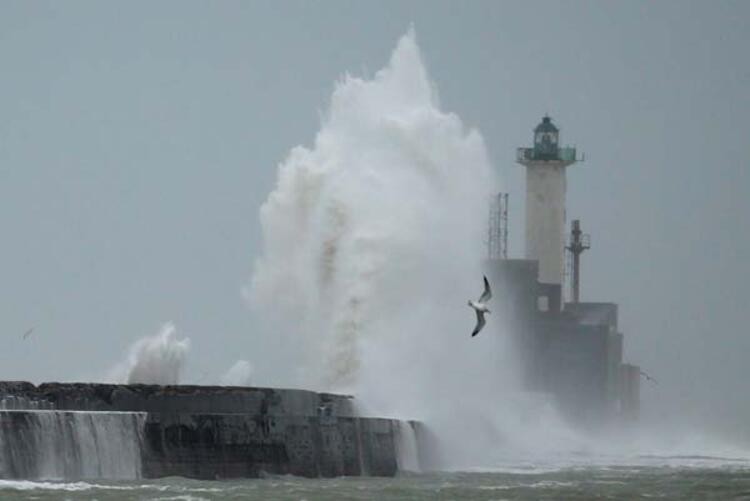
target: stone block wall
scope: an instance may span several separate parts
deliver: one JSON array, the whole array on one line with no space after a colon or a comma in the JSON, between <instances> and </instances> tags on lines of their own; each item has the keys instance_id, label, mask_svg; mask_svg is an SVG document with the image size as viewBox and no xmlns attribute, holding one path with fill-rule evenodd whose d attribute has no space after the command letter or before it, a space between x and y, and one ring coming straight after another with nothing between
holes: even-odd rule
<instances>
[{"instance_id":1,"label":"stone block wall","mask_svg":"<svg viewBox=\"0 0 750 501\"><path fill-rule=\"evenodd\" d=\"M398 471L397 450L398 420L356 417L350 397L309 391L264 388L90 384L86 383L48 383L37 386L16 382L0 382L0 402L12 403L12 411L0 413L0 420L10 420L13 412L34 413L39 409L89 411L91 421L116 412L146 414L138 435L141 461L140 476L147 478L174 476L205 479L256 477L262 474L289 474L308 477L328 477L348 475L393 476Z\"/></svg>"}]
</instances>

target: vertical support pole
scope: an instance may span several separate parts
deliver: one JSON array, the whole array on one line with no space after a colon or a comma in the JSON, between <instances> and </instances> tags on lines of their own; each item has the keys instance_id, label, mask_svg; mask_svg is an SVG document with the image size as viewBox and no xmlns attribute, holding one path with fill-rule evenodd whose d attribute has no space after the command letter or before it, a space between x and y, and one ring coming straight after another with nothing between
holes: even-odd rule
<instances>
[{"instance_id":1,"label":"vertical support pole","mask_svg":"<svg viewBox=\"0 0 750 501\"><path fill-rule=\"evenodd\" d=\"M582 252L590 248L589 236L582 233L580 226L580 220L572 220L571 227L570 241L566 249L572 254L571 287L571 302L578 303L580 299L580 256Z\"/></svg>"},{"instance_id":2,"label":"vertical support pole","mask_svg":"<svg viewBox=\"0 0 750 501\"><path fill-rule=\"evenodd\" d=\"M508 251L508 202L509 194L505 193L501 195L502 197L501 221L502 249L501 254L503 259L507 259Z\"/></svg>"}]
</instances>

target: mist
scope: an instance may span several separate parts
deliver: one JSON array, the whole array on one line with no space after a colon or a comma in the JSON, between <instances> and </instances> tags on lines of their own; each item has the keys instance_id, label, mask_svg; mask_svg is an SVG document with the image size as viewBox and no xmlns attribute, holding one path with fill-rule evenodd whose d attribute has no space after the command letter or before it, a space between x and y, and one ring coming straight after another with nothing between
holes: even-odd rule
<instances>
[{"instance_id":1,"label":"mist","mask_svg":"<svg viewBox=\"0 0 750 501\"><path fill-rule=\"evenodd\" d=\"M175 325L171 323L165 323L155 334L141 338L132 344L125 359L114 367L110 372L109 379L116 383L174 385L180 383L183 370L190 347L190 339L178 339Z\"/></svg>"},{"instance_id":2,"label":"mist","mask_svg":"<svg viewBox=\"0 0 750 501\"><path fill-rule=\"evenodd\" d=\"M250 386L252 381L253 367L247 360L238 360L222 375L219 382L223 385L232 386Z\"/></svg>"},{"instance_id":3,"label":"mist","mask_svg":"<svg viewBox=\"0 0 750 501\"><path fill-rule=\"evenodd\" d=\"M0 288L5 341L0 357L1 379L41 381L84 379L108 371L108 362L127 353L134 340L167 318L191 335L190 363L182 368L181 380L216 382L241 356L253 365L252 384L366 390L376 379L364 376L375 363L403 368L428 356L404 346L404 355L364 356L361 342L385 350L377 335L359 332L340 358L332 353L333 340L317 334L335 321L316 310L320 285L288 294L286 285L271 302L264 291L252 309L238 293L258 261L274 268L258 210L279 187L277 163L289 164L293 144L310 153L323 150L313 142L331 115L332 79L348 69L354 82L370 83L411 21L417 24L421 59L434 83L428 107L461 123L463 133L440 136L455 139L480 130L487 163L503 182L490 181L483 193L499 190L510 192L510 257L523 257L524 172L514 161L515 148L530 145L532 127L548 112L560 127L563 141L586 153L586 162L571 169L568 181L568 219L580 218L593 243L582 262L582 300L618 302L627 361L641 365L659 384L641 383L641 423L656 435L672 433L740 446L750 443L750 415L746 284L750 282L750 240L745 229L750 206L747 149L749 9L747 2L513 2L479 1L464 5L437 0L428 2L359 3L219 5L168 2L149 6L149 17L135 4L115 9L105 4L5 3L0 16L3 124L0 128L0 225L5 230L0 262L6 287ZM481 284L468 261L465 275L449 268L445 276L462 278L440 295L459 339L473 323L465 300L478 294ZM397 334L399 344L429 334L434 313L414 312ZM370 400L374 409L419 417L428 409L417 400L389 407L374 389ZM303 225L317 235L300 246L317 250L336 225L317 214ZM449 254L465 259L474 244L415 232L416 241L445 244ZM466 234L487 212L477 192L476 213L455 223ZM280 251L319 270L319 263L296 250ZM435 377L447 379L456 366L441 359ZM342 302L353 296L337 283L330 294ZM443 228L422 212L408 210L431 228ZM491 314L487 329L496 328L501 343L503 323ZM348 318L369 319L372 312L343 310ZM300 324L299 315L307 311L321 326ZM302 285L311 283L312 270L301 270ZM345 229L340 242L354 242L353 233ZM425 259L443 264L428 247ZM446 213L428 192L436 214ZM349 263L341 256L335 276ZM34 325L35 331L25 342L21 335ZM305 304L280 307L289 298ZM491 351L483 335L481 355ZM388 289L375 279L376 292Z\"/></svg>"},{"instance_id":4,"label":"mist","mask_svg":"<svg viewBox=\"0 0 750 501\"><path fill-rule=\"evenodd\" d=\"M503 317L488 315L491 327L474 339L470 337L476 318L465 302L482 292L482 260L485 251L486 215L489 196L502 186L492 172L481 134L464 126L459 117L441 109L434 84L430 79L412 30L400 39L387 66L368 79L346 75L338 81L312 148L296 147L279 167L277 186L259 211L265 244L247 294L268 335L289 337L283 346L299 349L298 386L354 394L362 414L421 420L439 439L437 468L483 467L513 457L535 457L579 448L579 436L561 420L547 397L521 392L517 377L518 357ZM274 353L276 361L289 355Z\"/></svg>"},{"instance_id":5,"label":"mist","mask_svg":"<svg viewBox=\"0 0 750 501\"><path fill-rule=\"evenodd\" d=\"M489 316L491 328L476 340L468 337L474 317L464 301L481 291L481 258L485 256L488 196L505 188L493 173L480 131L465 127L457 115L441 110L436 88L427 71L413 29L399 40L388 64L370 79L346 75L337 82L312 147L296 146L278 168L277 184L260 210L264 246L246 296L261 322L260 334L283 338L274 360L295 360L293 385L355 394L362 413L421 420L439 439L437 468L487 467L523 457L537 461L580 454L605 458L702 454L720 457L744 457L749 453L714 432L704 430L678 412L660 416L671 424L662 427L646 413L639 426L593 434L561 418L549 396L522 391L518 378L519 362L508 323L500 316Z\"/></svg>"}]
</instances>

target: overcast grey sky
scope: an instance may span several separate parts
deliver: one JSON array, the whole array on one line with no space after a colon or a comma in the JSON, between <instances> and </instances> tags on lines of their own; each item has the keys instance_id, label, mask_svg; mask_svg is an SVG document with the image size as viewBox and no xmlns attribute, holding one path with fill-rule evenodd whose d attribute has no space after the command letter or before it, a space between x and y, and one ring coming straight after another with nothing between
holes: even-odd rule
<instances>
[{"instance_id":1,"label":"overcast grey sky","mask_svg":"<svg viewBox=\"0 0 750 501\"><path fill-rule=\"evenodd\" d=\"M311 143L336 79L345 72L368 75L385 65L396 42L411 22L444 107L480 131L511 195L511 252L522 254L523 169L513 163L515 148L531 143L531 130L547 111L561 128L562 140L586 152L586 162L569 169L568 217L580 219L594 246L583 258L583 300L618 301L628 357L660 380L658 389L643 385L646 403L666 398L688 409L710 409L713 416L738 422L750 419L748 310L750 182L747 125L750 108L750 3L738 1L504 2L311 2L33 2L0 0L0 263L0 379L65 380L101 378L136 338L153 333L168 319L193 343L188 377L214 380L238 358L261 359L253 345L253 317L240 296L259 250L258 208L274 185L277 165L293 145ZM273 383L273 375L257 374L257 384ZM36 330L26 342L20 338L32 326Z\"/></svg>"}]
</instances>

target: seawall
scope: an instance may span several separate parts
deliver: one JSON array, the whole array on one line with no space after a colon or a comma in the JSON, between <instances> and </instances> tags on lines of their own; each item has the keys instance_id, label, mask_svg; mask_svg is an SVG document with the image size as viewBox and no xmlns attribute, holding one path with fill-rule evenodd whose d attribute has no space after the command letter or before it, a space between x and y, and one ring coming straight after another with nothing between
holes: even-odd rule
<instances>
[{"instance_id":1,"label":"seawall","mask_svg":"<svg viewBox=\"0 0 750 501\"><path fill-rule=\"evenodd\" d=\"M303 390L240 387L117 385L82 383L47 383L36 386L25 382L0 382L0 478L98 478L135 476L153 478L173 475L205 479L256 477L263 473L321 477L349 475L393 476L398 470L398 442L405 429L415 437L412 423L388 419L356 416L351 397ZM110 436L117 436L135 451L133 459L115 461L109 456L121 454L124 446L107 443ZM118 468L110 469L92 466L92 456L96 456L96 464L115 464Z\"/></svg>"}]
</instances>

